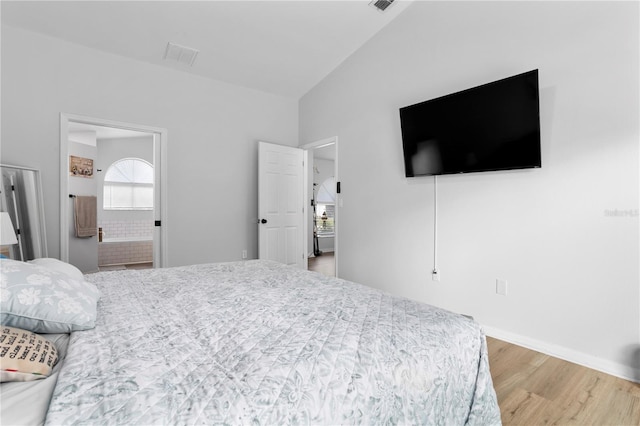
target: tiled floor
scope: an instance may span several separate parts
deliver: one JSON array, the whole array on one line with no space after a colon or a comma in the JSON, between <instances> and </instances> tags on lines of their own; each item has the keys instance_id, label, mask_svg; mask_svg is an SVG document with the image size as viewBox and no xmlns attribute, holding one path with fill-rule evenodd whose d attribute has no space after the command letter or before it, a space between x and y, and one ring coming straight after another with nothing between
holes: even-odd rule
<instances>
[{"instance_id":1,"label":"tiled floor","mask_svg":"<svg viewBox=\"0 0 640 426\"><path fill-rule=\"evenodd\" d=\"M101 271L112 271L116 270L135 269L146 269L153 268L153 263L138 263L134 264L120 265L116 265L100 266L99 269Z\"/></svg>"},{"instance_id":2,"label":"tiled floor","mask_svg":"<svg viewBox=\"0 0 640 426\"><path fill-rule=\"evenodd\" d=\"M335 260L333 252L326 252L321 255L316 257L312 257L308 259L308 269L314 271L319 272L325 275L331 276L335 276Z\"/></svg>"}]
</instances>

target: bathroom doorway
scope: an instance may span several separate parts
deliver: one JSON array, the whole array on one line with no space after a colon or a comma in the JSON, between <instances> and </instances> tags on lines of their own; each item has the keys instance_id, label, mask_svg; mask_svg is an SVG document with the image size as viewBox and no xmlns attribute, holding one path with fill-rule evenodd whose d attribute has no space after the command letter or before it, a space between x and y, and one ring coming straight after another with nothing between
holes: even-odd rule
<instances>
[{"instance_id":1,"label":"bathroom doorway","mask_svg":"<svg viewBox=\"0 0 640 426\"><path fill-rule=\"evenodd\" d=\"M166 131L127 124L67 116L61 126L67 132L61 132L61 185L63 189L61 213L61 254L64 260L76 266L86 273L102 270L155 267L162 266L165 249L161 219L164 201L162 180L162 142L166 143ZM95 234L89 237L77 237L74 219L76 197L96 197ZM93 167L91 175L74 175L70 168L72 156L90 160Z\"/></svg>"},{"instance_id":2,"label":"bathroom doorway","mask_svg":"<svg viewBox=\"0 0 640 426\"><path fill-rule=\"evenodd\" d=\"M341 201L338 191L339 183L338 179L337 136L301 146L305 151L305 193L306 205L310 207L306 220L305 245L308 255L308 269L331 276L338 276L338 214Z\"/></svg>"}]
</instances>

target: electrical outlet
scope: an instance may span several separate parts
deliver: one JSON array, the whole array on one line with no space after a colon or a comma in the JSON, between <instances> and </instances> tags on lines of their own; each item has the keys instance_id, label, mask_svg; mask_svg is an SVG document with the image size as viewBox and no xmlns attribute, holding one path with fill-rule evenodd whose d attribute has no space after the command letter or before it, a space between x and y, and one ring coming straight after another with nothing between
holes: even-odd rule
<instances>
[{"instance_id":1,"label":"electrical outlet","mask_svg":"<svg viewBox=\"0 0 640 426\"><path fill-rule=\"evenodd\" d=\"M506 280L496 279L496 294L506 296L507 294L508 283Z\"/></svg>"},{"instance_id":2,"label":"electrical outlet","mask_svg":"<svg viewBox=\"0 0 640 426\"><path fill-rule=\"evenodd\" d=\"M247 259L247 250L245 249L243 250L242 251L242 259Z\"/></svg>"},{"instance_id":3,"label":"electrical outlet","mask_svg":"<svg viewBox=\"0 0 640 426\"><path fill-rule=\"evenodd\" d=\"M432 272L432 280L435 281L440 281L440 272L438 270L434 269Z\"/></svg>"}]
</instances>

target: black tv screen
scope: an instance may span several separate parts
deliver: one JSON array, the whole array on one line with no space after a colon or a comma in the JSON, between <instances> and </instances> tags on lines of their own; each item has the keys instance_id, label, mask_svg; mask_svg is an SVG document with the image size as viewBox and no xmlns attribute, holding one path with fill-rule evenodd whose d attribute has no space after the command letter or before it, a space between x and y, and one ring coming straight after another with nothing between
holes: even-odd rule
<instances>
[{"instance_id":1,"label":"black tv screen","mask_svg":"<svg viewBox=\"0 0 640 426\"><path fill-rule=\"evenodd\" d=\"M409 106L400 109L405 171L407 177L516 169L541 167L538 70L528 72Z\"/></svg>"}]
</instances>

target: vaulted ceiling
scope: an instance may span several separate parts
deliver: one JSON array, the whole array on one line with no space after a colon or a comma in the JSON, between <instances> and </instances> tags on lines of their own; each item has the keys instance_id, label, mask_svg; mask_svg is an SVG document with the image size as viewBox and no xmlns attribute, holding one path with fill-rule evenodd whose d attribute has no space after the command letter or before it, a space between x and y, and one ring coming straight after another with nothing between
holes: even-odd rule
<instances>
[{"instance_id":1,"label":"vaulted ceiling","mask_svg":"<svg viewBox=\"0 0 640 426\"><path fill-rule=\"evenodd\" d=\"M315 1L29 1L4 1L0 3L2 24L23 28L107 52L246 87L290 97L299 98L337 67L348 57L409 6L412 0L396 0L384 13L369 5L369 0ZM168 42L199 50L193 66L163 59Z\"/></svg>"}]
</instances>

